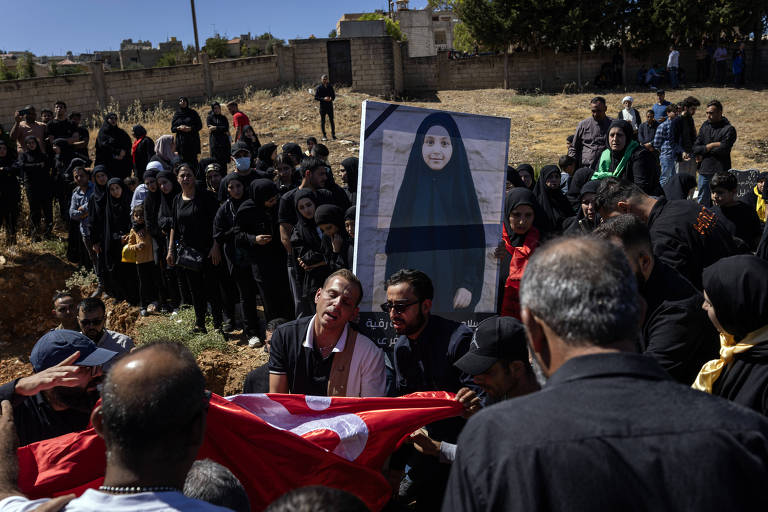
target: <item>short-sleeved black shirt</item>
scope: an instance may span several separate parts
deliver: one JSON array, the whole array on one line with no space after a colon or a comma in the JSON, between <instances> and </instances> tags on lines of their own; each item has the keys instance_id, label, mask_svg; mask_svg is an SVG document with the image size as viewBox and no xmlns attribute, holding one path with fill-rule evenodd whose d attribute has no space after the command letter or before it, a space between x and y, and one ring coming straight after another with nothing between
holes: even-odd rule
<instances>
[{"instance_id":1,"label":"short-sleeved black shirt","mask_svg":"<svg viewBox=\"0 0 768 512\"><path fill-rule=\"evenodd\" d=\"M302 394L318 396L327 396L328 382L334 355L333 353L324 359L316 349L303 346L312 317L303 317L296 320L283 324L274 332L271 342L270 357L268 365L270 373L285 374L288 379L289 392L295 394Z\"/></svg>"},{"instance_id":2,"label":"short-sleeved black shirt","mask_svg":"<svg viewBox=\"0 0 768 512\"><path fill-rule=\"evenodd\" d=\"M213 222L219 205L213 193L206 191L198 190L194 198L190 200L184 200L182 194L178 194L174 200L173 211L173 227L176 239L206 255L213 245Z\"/></svg>"},{"instance_id":3,"label":"short-sleeved black shirt","mask_svg":"<svg viewBox=\"0 0 768 512\"><path fill-rule=\"evenodd\" d=\"M60 120L54 119L47 123L47 133L55 139L62 138L70 138L77 129L77 126L68 119Z\"/></svg>"}]
</instances>

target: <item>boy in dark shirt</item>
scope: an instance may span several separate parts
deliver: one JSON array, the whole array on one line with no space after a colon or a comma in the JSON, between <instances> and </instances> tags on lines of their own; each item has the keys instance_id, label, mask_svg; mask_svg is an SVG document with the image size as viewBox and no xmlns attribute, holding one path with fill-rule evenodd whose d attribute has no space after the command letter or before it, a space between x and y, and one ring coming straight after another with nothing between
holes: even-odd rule
<instances>
[{"instance_id":1,"label":"boy in dark shirt","mask_svg":"<svg viewBox=\"0 0 768 512\"><path fill-rule=\"evenodd\" d=\"M734 224L736 236L745 242L751 251L755 251L762 234L761 224L756 212L750 205L737 199L738 182L736 176L732 173L724 171L718 171L713 177L711 183L711 198L714 205L720 208L724 216Z\"/></svg>"}]
</instances>

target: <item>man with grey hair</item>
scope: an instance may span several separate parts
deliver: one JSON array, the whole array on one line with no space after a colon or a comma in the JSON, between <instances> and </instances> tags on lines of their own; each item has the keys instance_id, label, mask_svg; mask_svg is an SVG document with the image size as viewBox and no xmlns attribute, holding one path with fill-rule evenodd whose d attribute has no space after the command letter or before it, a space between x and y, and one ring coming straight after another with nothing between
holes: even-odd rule
<instances>
[{"instance_id":1,"label":"man with grey hair","mask_svg":"<svg viewBox=\"0 0 768 512\"><path fill-rule=\"evenodd\" d=\"M442 510L569 511L606 510L766 510L768 499L762 488L768 476L768 420L749 410L675 383L653 359L634 353L642 314L637 282L622 251L605 240L560 238L537 250L528 264L520 286L521 312L533 358L548 379L543 391L505 401L480 411L468 422L459 439L458 448Z\"/></svg>"},{"instance_id":2,"label":"man with grey hair","mask_svg":"<svg viewBox=\"0 0 768 512\"><path fill-rule=\"evenodd\" d=\"M185 496L230 509L236 512L247 512L251 510L249 498L242 484L238 479L228 468L209 459L202 459L194 462L185 480L183 491Z\"/></svg>"},{"instance_id":3,"label":"man with grey hair","mask_svg":"<svg viewBox=\"0 0 768 512\"><path fill-rule=\"evenodd\" d=\"M328 75L324 74L321 78L321 84L316 87L315 94L315 100L320 103L320 111L322 138L323 141L327 141L327 138L325 126L325 119L327 115L330 122L332 135L332 139L336 140L334 119L333 101L335 100L335 92L333 87L329 81Z\"/></svg>"}]
</instances>

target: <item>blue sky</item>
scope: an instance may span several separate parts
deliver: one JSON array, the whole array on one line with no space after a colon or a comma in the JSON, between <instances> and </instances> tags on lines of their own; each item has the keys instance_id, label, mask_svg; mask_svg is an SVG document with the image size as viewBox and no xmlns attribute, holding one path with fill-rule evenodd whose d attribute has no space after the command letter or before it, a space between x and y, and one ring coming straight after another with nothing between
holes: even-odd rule
<instances>
[{"instance_id":1,"label":"blue sky","mask_svg":"<svg viewBox=\"0 0 768 512\"><path fill-rule=\"evenodd\" d=\"M7 51L29 50L38 55L64 55L68 49L76 54L98 50L118 50L121 40L128 38L153 41L153 46L171 36L179 37L185 45L194 43L189 0L72 0L68 2L56 2L49 0L26 0L9 2L3 8L4 25L0 42L0 49ZM387 10L387 0L242 0L238 1L208 0L196 0L196 8L200 45L215 32L232 37L249 32L254 35L268 31L283 39L305 38L312 34L318 37L326 37L342 14L348 12L368 12L377 9ZM412 0L410 8L424 8L427 0Z\"/></svg>"}]
</instances>

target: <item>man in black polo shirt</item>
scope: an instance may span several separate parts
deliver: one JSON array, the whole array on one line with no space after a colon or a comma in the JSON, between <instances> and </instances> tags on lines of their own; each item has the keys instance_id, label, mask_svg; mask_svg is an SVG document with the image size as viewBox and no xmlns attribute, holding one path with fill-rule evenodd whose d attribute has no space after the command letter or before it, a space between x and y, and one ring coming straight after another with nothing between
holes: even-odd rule
<instances>
[{"instance_id":1,"label":"man in black polo shirt","mask_svg":"<svg viewBox=\"0 0 768 512\"><path fill-rule=\"evenodd\" d=\"M697 288L701 290L703 269L724 257L738 254L740 250L722 219L713 211L697 203L686 200L668 200L663 197L657 199L646 194L635 185L627 181L610 177L602 180L595 199L595 206L603 220L624 213L632 214L648 225L655 255L662 261L677 270Z\"/></svg>"},{"instance_id":2,"label":"man in black polo shirt","mask_svg":"<svg viewBox=\"0 0 768 512\"><path fill-rule=\"evenodd\" d=\"M93 341L80 333L64 329L48 331L33 347L30 358L35 373L0 386L0 401L9 400L13 406L15 422L21 446L34 442L85 429L89 424L91 410L99 397L96 385L101 379L101 366L116 356L116 352L96 347Z\"/></svg>"},{"instance_id":3,"label":"man in black polo shirt","mask_svg":"<svg viewBox=\"0 0 768 512\"><path fill-rule=\"evenodd\" d=\"M653 358L677 381L686 385L692 384L703 364L712 359L717 359L720 346L719 333L708 321L707 313L701 308L705 298L694 286L677 271L654 257L648 227L633 215L621 215L609 219L598 227L592 234L609 241L622 248L637 279L639 290L646 303L646 309L640 342L641 351Z\"/></svg>"},{"instance_id":4,"label":"man in black polo shirt","mask_svg":"<svg viewBox=\"0 0 768 512\"><path fill-rule=\"evenodd\" d=\"M768 499L763 487L768 478L768 420L752 411L672 381L654 359L634 353L641 311L637 285L622 250L605 241L592 238L559 239L537 250L529 262L520 285L521 314L534 358L548 380L542 391L506 401L484 409L470 419L460 438L442 511L501 510L505 511L686 510L706 511L741 510L767 510Z\"/></svg>"},{"instance_id":5,"label":"man in black polo shirt","mask_svg":"<svg viewBox=\"0 0 768 512\"><path fill-rule=\"evenodd\" d=\"M356 276L350 270L342 269L330 275L315 295L316 313L313 317L304 317L281 325L272 335L269 364L269 392L274 393L287 393L320 396L385 396L386 388L384 354L371 340L351 327L348 322L357 316L363 288ZM339 379L339 386L335 386L336 371L347 376Z\"/></svg>"},{"instance_id":6,"label":"man in black polo shirt","mask_svg":"<svg viewBox=\"0 0 768 512\"><path fill-rule=\"evenodd\" d=\"M472 375L463 372L454 364L468 352L474 333L466 325L431 314L431 308L434 291L432 282L426 274L418 270L402 269L391 276L386 283L387 302L381 308L389 314L390 321L399 336L394 346L395 386L397 396L420 391L444 391L457 393L463 388L468 388L457 396L465 407L465 417L479 410L481 401L477 396L482 390L474 381ZM401 486L401 497L408 497L413 493L419 510L438 510L449 472L448 466L440 463L436 458L416 452L412 446L405 446L392 457L390 481L396 483L406 462L410 468L408 476L413 485L406 493L405 486ZM454 443L465 422L463 418L449 418L426 426L425 430L430 438L436 441Z\"/></svg>"}]
</instances>

